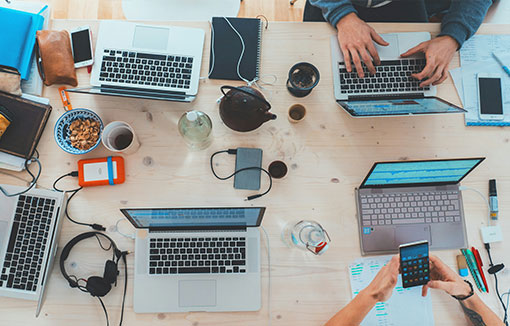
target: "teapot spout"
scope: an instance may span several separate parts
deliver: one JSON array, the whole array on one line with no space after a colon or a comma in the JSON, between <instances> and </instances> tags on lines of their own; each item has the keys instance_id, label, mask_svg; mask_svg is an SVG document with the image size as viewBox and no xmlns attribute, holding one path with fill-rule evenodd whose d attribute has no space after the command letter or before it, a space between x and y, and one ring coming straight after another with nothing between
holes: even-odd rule
<instances>
[{"instance_id":1,"label":"teapot spout","mask_svg":"<svg viewBox=\"0 0 510 326\"><path fill-rule=\"evenodd\" d=\"M267 112L265 116L265 121L274 120L277 118L277 115Z\"/></svg>"}]
</instances>

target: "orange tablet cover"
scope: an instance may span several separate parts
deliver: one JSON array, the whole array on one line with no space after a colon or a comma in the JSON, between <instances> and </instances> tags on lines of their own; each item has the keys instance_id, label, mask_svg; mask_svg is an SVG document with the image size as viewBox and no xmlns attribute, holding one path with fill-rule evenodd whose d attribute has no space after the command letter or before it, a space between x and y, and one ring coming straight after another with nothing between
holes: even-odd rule
<instances>
[{"instance_id":1,"label":"orange tablet cover","mask_svg":"<svg viewBox=\"0 0 510 326\"><path fill-rule=\"evenodd\" d=\"M125 180L125 175L124 160L121 156L108 157L93 159L86 159L78 161L79 186L83 187L122 184Z\"/></svg>"}]
</instances>

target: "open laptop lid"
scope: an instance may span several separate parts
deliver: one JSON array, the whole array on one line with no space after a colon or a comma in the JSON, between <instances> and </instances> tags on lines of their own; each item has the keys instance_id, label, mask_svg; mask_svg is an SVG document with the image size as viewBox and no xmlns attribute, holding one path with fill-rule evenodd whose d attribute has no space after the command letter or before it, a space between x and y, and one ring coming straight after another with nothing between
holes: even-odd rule
<instances>
[{"instance_id":1,"label":"open laptop lid","mask_svg":"<svg viewBox=\"0 0 510 326\"><path fill-rule=\"evenodd\" d=\"M457 184L482 162L486 158L466 158L462 159L433 160L413 161L379 162L375 163L366 177L359 188L383 188L407 186L423 186Z\"/></svg>"},{"instance_id":2,"label":"open laptop lid","mask_svg":"<svg viewBox=\"0 0 510 326\"><path fill-rule=\"evenodd\" d=\"M260 226L266 207L236 207L220 208L216 207L214 208L145 208L121 209L121 211L133 225L136 228L155 230L211 230L242 229L248 227L256 227Z\"/></svg>"},{"instance_id":3,"label":"open laptop lid","mask_svg":"<svg viewBox=\"0 0 510 326\"><path fill-rule=\"evenodd\" d=\"M422 95L403 95L389 96L381 95L376 97L362 97L350 98L344 101L337 101L351 116L356 117L398 116L431 114L452 113L462 113L467 111L457 106L437 97L425 97Z\"/></svg>"}]
</instances>

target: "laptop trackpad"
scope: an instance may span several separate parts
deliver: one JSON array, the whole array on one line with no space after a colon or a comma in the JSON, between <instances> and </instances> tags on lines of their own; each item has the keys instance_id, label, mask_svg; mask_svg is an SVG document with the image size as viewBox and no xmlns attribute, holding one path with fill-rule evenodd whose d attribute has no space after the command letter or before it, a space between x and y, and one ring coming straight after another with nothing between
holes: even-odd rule
<instances>
[{"instance_id":1,"label":"laptop trackpad","mask_svg":"<svg viewBox=\"0 0 510 326\"><path fill-rule=\"evenodd\" d=\"M5 243L7 247L8 239L7 241L8 232L7 228L9 224L8 222L2 221L0 219L0 252L2 249L2 245Z\"/></svg>"},{"instance_id":2,"label":"laptop trackpad","mask_svg":"<svg viewBox=\"0 0 510 326\"><path fill-rule=\"evenodd\" d=\"M381 46L374 42L376 49L381 60L395 60L399 58L400 57L398 40L398 36L395 34L383 34L381 35L385 41L389 43L389 45L387 46Z\"/></svg>"},{"instance_id":3,"label":"laptop trackpad","mask_svg":"<svg viewBox=\"0 0 510 326\"><path fill-rule=\"evenodd\" d=\"M193 280L191 281L179 281L179 307L195 307L216 306L216 280Z\"/></svg>"},{"instance_id":4,"label":"laptop trackpad","mask_svg":"<svg viewBox=\"0 0 510 326\"><path fill-rule=\"evenodd\" d=\"M393 251L396 249L395 244L395 228L391 227L381 227L369 228L365 231L364 229L363 240L364 238L363 244L365 252L384 251Z\"/></svg>"},{"instance_id":5,"label":"laptop trackpad","mask_svg":"<svg viewBox=\"0 0 510 326\"><path fill-rule=\"evenodd\" d=\"M430 227L427 225L422 225L420 226L403 226L397 227L395 233L396 245L398 246L402 244L413 242L417 241L426 240L430 242L431 239L430 234Z\"/></svg>"}]
</instances>

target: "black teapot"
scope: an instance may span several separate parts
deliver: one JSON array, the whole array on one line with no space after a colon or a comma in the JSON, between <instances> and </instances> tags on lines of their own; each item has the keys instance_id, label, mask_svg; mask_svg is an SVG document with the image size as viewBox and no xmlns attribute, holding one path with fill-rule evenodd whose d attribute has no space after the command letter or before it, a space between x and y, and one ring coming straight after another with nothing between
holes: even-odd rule
<instances>
[{"instance_id":1,"label":"black teapot","mask_svg":"<svg viewBox=\"0 0 510 326\"><path fill-rule=\"evenodd\" d=\"M244 132L255 130L267 121L277 119L276 115L269 112L271 108L270 103L266 101L262 93L252 87L246 86L237 87L229 86L222 86L220 91L224 94L219 106L220 116L224 123L230 128L237 131ZM226 94L224 90L229 90Z\"/></svg>"}]
</instances>

